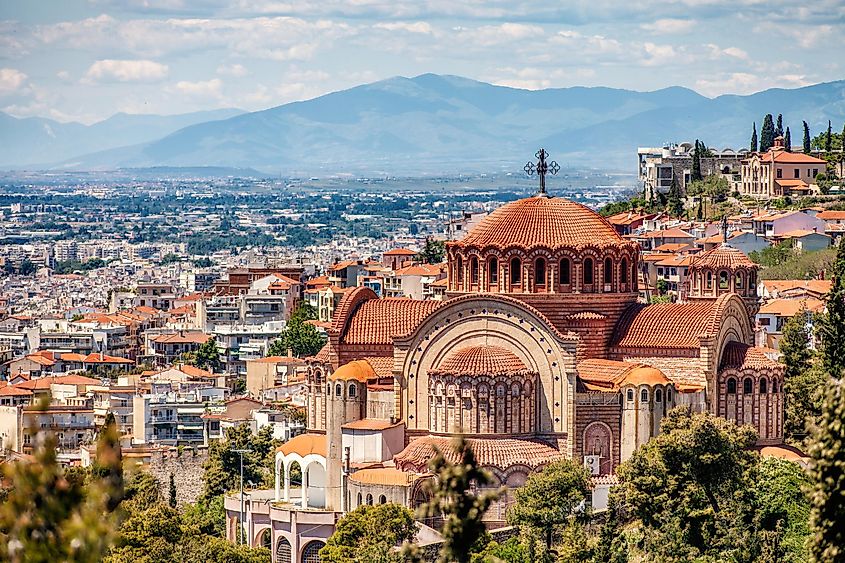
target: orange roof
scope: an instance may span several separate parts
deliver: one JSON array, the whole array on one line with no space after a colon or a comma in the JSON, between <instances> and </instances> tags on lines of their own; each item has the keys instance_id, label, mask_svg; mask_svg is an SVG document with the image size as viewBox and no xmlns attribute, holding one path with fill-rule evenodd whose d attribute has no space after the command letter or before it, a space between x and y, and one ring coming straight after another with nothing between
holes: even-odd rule
<instances>
[{"instance_id":1,"label":"orange roof","mask_svg":"<svg viewBox=\"0 0 845 563\"><path fill-rule=\"evenodd\" d=\"M412 483L418 477L415 474L398 470L398 469L388 467L384 468L369 468L359 470L349 475L349 480L359 483L366 484L396 486L406 486Z\"/></svg>"},{"instance_id":2,"label":"orange roof","mask_svg":"<svg viewBox=\"0 0 845 563\"><path fill-rule=\"evenodd\" d=\"M780 445L764 446L759 449L761 457L775 457L795 462L808 459L807 455L797 448L786 444L778 444Z\"/></svg>"},{"instance_id":3,"label":"orange roof","mask_svg":"<svg viewBox=\"0 0 845 563\"><path fill-rule=\"evenodd\" d=\"M432 373L442 373L454 375L487 375L525 373L527 369L524 363L512 352L504 347L483 344L465 347L451 352Z\"/></svg>"},{"instance_id":4,"label":"orange roof","mask_svg":"<svg viewBox=\"0 0 845 563\"><path fill-rule=\"evenodd\" d=\"M101 383L99 380L75 374L70 374L66 375L55 375L47 376L19 383L15 386L22 389L37 390L49 389L51 384L88 385L97 385Z\"/></svg>"},{"instance_id":5,"label":"orange roof","mask_svg":"<svg viewBox=\"0 0 845 563\"><path fill-rule=\"evenodd\" d=\"M740 250L728 244L723 243L715 247L700 254L692 264L693 268L723 269L722 268L730 269L745 268L757 269L760 267L752 261Z\"/></svg>"},{"instance_id":6,"label":"orange roof","mask_svg":"<svg viewBox=\"0 0 845 563\"><path fill-rule=\"evenodd\" d=\"M442 271L439 265L425 264L419 264L417 265L413 265L395 270L395 276L439 276Z\"/></svg>"},{"instance_id":7,"label":"orange roof","mask_svg":"<svg viewBox=\"0 0 845 563\"><path fill-rule=\"evenodd\" d=\"M665 243L654 248L655 251L660 252L677 252L690 246L690 243Z\"/></svg>"},{"instance_id":8,"label":"orange roof","mask_svg":"<svg viewBox=\"0 0 845 563\"><path fill-rule=\"evenodd\" d=\"M817 214L816 216L821 219L826 221L831 220L845 220L845 210L840 211L838 210L826 210Z\"/></svg>"},{"instance_id":9,"label":"orange roof","mask_svg":"<svg viewBox=\"0 0 845 563\"><path fill-rule=\"evenodd\" d=\"M636 348L700 348L699 337L709 331L716 304L708 301L691 303L662 303L649 305L635 304L628 308L620 319L615 331L615 342L612 346Z\"/></svg>"},{"instance_id":10,"label":"orange roof","mask_svg":"<svg viewBox=\"0 0 845 563\"><path fill-rule=\"evenodd\" d=\"M314 454L324 457L326 456L326 436L322 434L306 433L295 437L278 447L276 451L286 455L295 453L303 457L310 454Z\"/></svg>"},{"instance_id":11,"label":"orange roof","mask_svg":"<svg viewBox=\"0 0 845 563\"><path fill-rule=\"evenodd\" d=\"M776 179L776 183L784 187L805 187L803 188L809 187L807 183L800 179Z\"/></svg>"},{"instance_id":12,"label":"orange roof","mask_svg":"<svg viewBox=\"0 0 845 563\"><path fill-rule=\"evenodd\" d=\"M462 248L512 247L527 248L545 247L549 249L617 246L625 247L633 244L622 238L607 220L585 206L564 198L537 196L507 203L488 215L460 241L452 242L447 245Z\"/></svg>"},{"instance_id":13,"label":"orange roof","mask_svg":"<svg viewBox=\"0 0 845 563\"><path fill-rule=\"evenodd\" d=\"M578 376L583 381L594 384L600 387L607 387L614 390L626 385L665 385L671 383L670 379L660 370L650 365L601 359L587 359L577 365Z\"/></svg>"},{"instance_id":14,"label":"orange roof","mask_svg":"<svg viewBox=\"0 0 845 563\"><path fill-rule=\"evenodd\" d=\"M817 234L823 236L829 236L824 233L820 233L816 231L804 229L797 229L789 231L778 234L776 238L799 238L814 234Z\"/></svg>"},{"instance_id":15,"label":"orange roof","mask_svg":"<svg viewBox=\"0 0 845 563\"><path fill-rule=\"evenodd\" d=\"M668 228L670 229L657 230L648 232L639 236L642 238L687 238L694 239L693 235L684 231L679 228Z\"/></svg>"},{"instance_id":16,"label":"orange roof","mask_svg":"<svg viewBox=\"0 0 845 563\"><path fill-rule=\"evenodd\" d=\"M787 299L783 298L775 299L769 301L760 307L758 314L770 314L782 317L791 317L796 315L803 309L812 312L819 311L823 309L825 305L823 301L810 297L803 299Z\"/></svg>"},{"instance_id":17,"label":"orange roof","mask_svg":"<svg viewBox=\"0 0 845 563\"><path fill-rule=\"evenodd\" d=\"M730 342L726 346L721 359L720 369L731 368L740 370L748 368L753 370L766 369L774 369L785 370L785 365L770 358L766 355L766 349L760 348L737 342Z\"/></svg>"},{"instance_id":18,"label":"orange roof","mask_svg":"<svg viewBox=\"0 0 845 563\"><path fill-rule=\"evenodd\" d=\"M820 294L824 294L830 291L832 284L832 280L823 280L813 279L811 280L763 280L762 282L767 291L771 293L775 292L780 293L799 289L803 289Z\"/></svg>"},{"instance_id":19,"label":"orange roof","mask_svg":"<svg viewBox=\"0 0 845 563\"><path fill-rule=\"evenodd\" d=\"M761 160L769 162L774 162L784 164L826 164L825 160L818 158L799 152L788 152L782 149L773 148L768 151L759 155Z\"/></svg>"},{"instance_id":20,"label":"orange roof","mask_svg":"<svg viewBox=\"0 0 845 563\"><path fill-rule=\"evenodd\" d=\"M421 320L440 306L443 302L430 300L415 300L404 298L383 298L381 299L370 299L361 304L354 313L349 321L346 332L342 338L343 342L349 344L392 344L393 337L407 334L415 328ZM354 292L350 292L344 298L349 296Z\"/></svg>"},{"instance_id":21,"label":"orange roof","mask_svg":"<svg viewBox=\"0 0 845 563\"><path fill-rule=\"evenodd\" d=\"M415 256L418 252L405 248L398 248L387 251L382 256Z\"/></svg>"},{"instance_id":22,"label":"orange roof","mask_svg":"<svg viewBox=\"0 0 845 563\"><path fill-rule=\"evenodd\" d=\"M29 396L33 394L31 390L24 388L19 384L15 386L6 386L0 387L0 396Z\"/></svg>"},{"instance_id":23,"label":"orange roof","mask_svg":"<svg viewBox=\"0 0 845 563\"><path fill-rule=\"evenodd\" d=\"M647 215L626 211L607 217L608 222L615 225L625 226L644 219L648 217Z\"/></svg>"},{"instance_id":24,"label":"orange roof","mask_svg":"<svg viewBox=\"0 0 845 563\"><path fill-rule=\"evenodd\" d=\"M378 378L371 364L365 360L356 360L347 363L341 366L329 376L329 380L337 380L346 381L353 380L365 383L369 380Z\"/></svg>"},{"instance_id":25,"label":"orange roof","mask_svg":"<svg viewBox=\"0 0 845 563\"><path fill-rule=\"evenodd\" d=\"M115 364L119 363L124 364L134 364L133 360L94 353L90 354L82 360L85 363L102 363Z\"/></svg>"},{"instance_id":26,"label":"orange roof","mask_svg":"<svg viewBox=\"0 0 845 563\"><path fill-rule=\"evenodd\" d=\"M520 465L535 468L564 457L560 451L543 442L508 438L469 438L467 440L480 466L491 466L504 469L514 465ZM427 436L412 440L406 448L394 457L397 468L425 472L429 461L435 456L435 446L450 463L460 463L460 458L454 448L452 438L436 436Z\"/></svg>"},{"instance_id":27,"label":"orange roof","mask_svg":"<svg viewBox=\"0 0 845 563\"><path fill-rule=\"evenodd\" d=\"M192 365L185 364L178 367L178 369L190 377L204 379L209 379L215 377L213 373L209 371L202 369Z\"/></svg>"}]
</instances>

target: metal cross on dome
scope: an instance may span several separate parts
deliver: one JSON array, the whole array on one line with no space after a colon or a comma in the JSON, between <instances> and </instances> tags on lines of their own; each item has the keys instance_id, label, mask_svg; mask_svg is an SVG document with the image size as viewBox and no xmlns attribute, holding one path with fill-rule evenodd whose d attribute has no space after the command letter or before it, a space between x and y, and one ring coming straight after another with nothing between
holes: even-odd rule
<instances>
[{"instance_id":1,"label":"metal cross on dome","mask_svg":"<svg viewBox=\"0 0 845 563\"><path fill-rule=\"evenodd\" d=\"M530 176L536 173L540 180L540 189L537 195L546 195L545 178L548 173L555 175L561 169L556 161L547 162L548 153L542 148L535 153L535 156L538 160L536 164L529 161L523 168L526 173Z\"/></svg>"}]
</instances>

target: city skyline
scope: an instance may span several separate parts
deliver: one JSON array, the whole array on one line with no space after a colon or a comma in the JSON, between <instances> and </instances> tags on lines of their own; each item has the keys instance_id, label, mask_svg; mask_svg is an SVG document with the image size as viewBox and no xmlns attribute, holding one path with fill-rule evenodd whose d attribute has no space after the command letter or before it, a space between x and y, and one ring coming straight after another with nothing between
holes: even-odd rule
<instances>
[{"instance_id":1,"label":"city skyline","mask_svg":"<svg viewBox=\"0 0 845 563\"><path fill-rule=\"evenodd\" d=\"M475 2L468 4L393 2L323 2L319 6L274 2L241 3L164 1L122 2L88 1L5 4L0 11L0 111L19 117L37 116L89 124L119 112L169 114L228 107L255 111L394 76L413 76L428 72L459 75L500 85L532 89L575 86L605 86L643 91L678 85L706 95L746 94L774 87L792 88L841 78L843 64L825 55L843 31L845 7L833 1L801 6L792 3L732 2L682 3L674 6L641 1L618 6L608 2L579 3L566 8L532 3Z\"/></svg>"}]
</instances>

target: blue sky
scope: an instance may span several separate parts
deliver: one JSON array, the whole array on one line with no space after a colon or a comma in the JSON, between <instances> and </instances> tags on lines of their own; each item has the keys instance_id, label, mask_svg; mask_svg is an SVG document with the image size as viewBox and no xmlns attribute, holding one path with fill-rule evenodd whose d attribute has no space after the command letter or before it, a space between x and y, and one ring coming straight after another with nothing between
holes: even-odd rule
<instances>
[{"instance_id":1,"label":"blue sky","mask_svg":"<svg viewBox=\"0 0 845 563\"><path fill-rule=\"evenodd\" d=\"M652 90L673 85L686 86L708 96L730 93L745 94L772 87L793 87L844 78L845 3L840 0L789 1L773 0L590 1L368 0L301 2L294 0L26 0L2 0L0 7L0 110L16 116L39 116L90 123L119 112L168 114L225 107L261 109L396 75L412 76L428 72L460 75L502 85L531 89L580 85Z\"/></svg>"}]
</instances>

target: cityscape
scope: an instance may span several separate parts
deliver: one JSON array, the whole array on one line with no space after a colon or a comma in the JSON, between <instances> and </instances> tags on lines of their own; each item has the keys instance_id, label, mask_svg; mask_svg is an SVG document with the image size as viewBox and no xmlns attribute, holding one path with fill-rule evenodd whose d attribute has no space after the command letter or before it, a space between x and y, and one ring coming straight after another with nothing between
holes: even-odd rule
<instances>
[{"instance_id":1,"label":"cityscape","mask_svg":"<svg viewBox=\"0 0 845 563\"><path fill-rule=\"evenodd\" d=\"M20 2L0 8L0 475L0 561L44 561L288 563L429 562L845 562L845 84L840 63L819 64L817 40L843 27L826 23L842 6L782 9L809 33L790 50L753 54L766 30L782 21L751 3L732 14L692 5L655 21L578 5L578 18L549 6L480 2L479 13L432 4L330 3L319 9L297 3L47 2L42 12ZM626 67L671 69L679 58L712 78L648 83ZM595 61L590 73L576 60L545 67L540 45ZM749 16L759 19L746 38L724 32ZM407 70L384 49L387 40L408 57ZM603 32L581 18L588 12L608 26ZM506 66L523 62L546 69L520 72ZM266 87L273 72L285 78L274 90Z\"/></svg>"}]
</instances>

